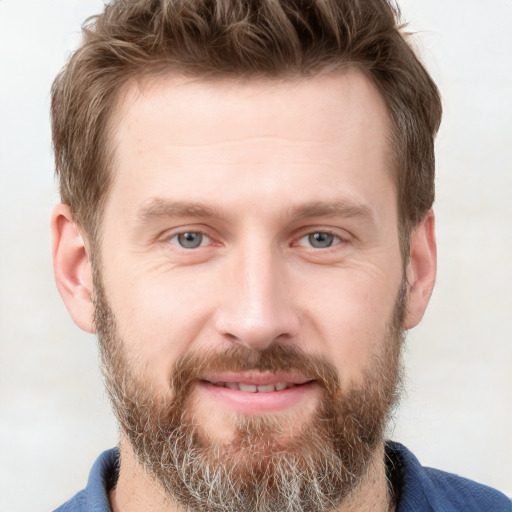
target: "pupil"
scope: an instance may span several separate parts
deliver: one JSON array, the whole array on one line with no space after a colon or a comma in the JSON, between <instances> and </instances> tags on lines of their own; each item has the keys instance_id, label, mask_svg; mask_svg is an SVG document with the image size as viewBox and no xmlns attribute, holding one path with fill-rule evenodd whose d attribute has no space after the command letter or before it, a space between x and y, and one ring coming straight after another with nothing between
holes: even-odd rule
<instances>
[{"instance_id":1,"label":"pupil","mask_svg":"<svg viewBox=\"0 0 512 512\"><path fill-rule=\"evenodd\" d=\"M316 248L326 248L331 246L334 240L334 236L328 233L316 233L309 235L309 241L312 246Z\"/></svg>"},{"instance_id":2,"label":"pupil","mask_svg":"<svg viewBox=\"0 0 512 512\"><path fill-rule=\"evenodd\" d=\"M199 233L187 232L189 233L184 233L179 235L178 240L181 246L185 248L195 248L201 245L202 239L202 235Z\"/></svg>"}]
</instances>

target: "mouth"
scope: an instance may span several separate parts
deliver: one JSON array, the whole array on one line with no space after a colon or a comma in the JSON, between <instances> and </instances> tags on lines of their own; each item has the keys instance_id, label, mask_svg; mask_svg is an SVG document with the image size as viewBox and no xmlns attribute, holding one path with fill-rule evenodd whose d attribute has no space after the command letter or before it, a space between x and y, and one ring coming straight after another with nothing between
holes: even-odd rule
<instances>
[{"instance_id":1,"label":"mouth","mask_svg":"<svg viewBox=\"0 0 512 512\"><path fill-rule=\"evenodd\" d=\"M232 390L245 392L248 393L267 393L285 390L291 388L304 385L304 383L299 384L291 382L280 382L265 384L259 384L261 385L245 382L233 382L211 381L203 381L214 386L227 388Z\"/></svg>"},{"instance_id":2,"label":"mouth","mask_svg":"<svg viewBox=\"0 0 512 512\"><path fill-rule=\"evenodd\" d=\"M209 401L213 401L221 407L226 407L231 410L245 414L280 412L301 404L315 393L318 387L315 380L302 377L294 377L283 375L267 375L261 374L239 375L224 375L200 379L198 383L200 389L207 393Z\"/></svg>"}]
</instances>

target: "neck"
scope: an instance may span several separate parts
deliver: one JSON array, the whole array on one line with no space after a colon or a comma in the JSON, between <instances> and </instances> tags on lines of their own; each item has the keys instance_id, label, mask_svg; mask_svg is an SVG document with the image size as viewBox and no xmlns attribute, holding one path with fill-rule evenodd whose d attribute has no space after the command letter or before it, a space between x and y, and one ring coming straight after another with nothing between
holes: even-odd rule
<instances>
[{"instance_id":1,"label":"neck","mask_svg":"<svg viewBox=\"0 0 512 512\"><path fill-rule=\"evenodd\" d=\"M120 444L120 464L119 477L116 486L110 493L109 498L113 512L137 512L141 510L150 510L156 512L184 512L177 504L171 501L159 484L148 474L136 459L129 443L126 439L122 438ZM350 495L336 510L340 512L366 512L370 509L374 512L394 512L394 507L391 502L389 488L387 480L383 444L376 451L370 464L367 473Z\"/></svg>"},{"instance_id":2,"label":"neck","mask_svg":"<svg viewBox=\"0 0 512 512\"><path fill-rule=\"evenodd\" d=\"M335 510L342 512L366 512L370 510L373 512L395 512L394 500L392 498L387 478L385 461L384 444L381 444L375 452L373 457L369 465L366 475L361 480L358 486L352 492L344 503Z\"/></svg>"},{"instance_id":3,"label":"neck","mask_svg":"<svg viewBox=\"0 0 512 512\"><path fill-rule=\"evenodd\" d=\"M113 512L134 512L142 510L150 510L156 512L178 512L181 510L172 504L165 494L161 487L144 469L136 459L130 444L124 436L121 436L119 447L120 453L120 464L118 480L116 486L110 491L109 498Z\"/></svg>"}]
</instances>

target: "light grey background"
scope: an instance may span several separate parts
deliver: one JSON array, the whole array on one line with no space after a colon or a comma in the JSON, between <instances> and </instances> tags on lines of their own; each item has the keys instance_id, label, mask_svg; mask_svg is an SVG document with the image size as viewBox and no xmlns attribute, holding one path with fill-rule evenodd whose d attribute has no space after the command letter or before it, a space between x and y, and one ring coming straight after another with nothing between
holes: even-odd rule
<instances>
[{"instance_id":1,"label":"light grey background","mask_svg":"<svg viewBox=\"0 0 512 512\"><path fill-rule=\"evenodd\" d=\"M408 393L390 430L393 438L407 444L425 464L435 466L493 485L512 496L512 2L508 0L401 0L404 17L412 22L417 48L440 87L444 100L445 116L438 141L437 216L439 251L438 284L423 324L409 334L405 358L408 368ZM78 41L80 25L84 18L102 8L99 0L0 0L0 491L0 510L7 512L50 511L85 485L89 468L100 451L115 444L117 433L100 382L94 338L79 331L72 323L59 299L52 277L48 221L51 208L57 201L53 177L48 109L50 83Z\"/></svg>"}]
</instances>

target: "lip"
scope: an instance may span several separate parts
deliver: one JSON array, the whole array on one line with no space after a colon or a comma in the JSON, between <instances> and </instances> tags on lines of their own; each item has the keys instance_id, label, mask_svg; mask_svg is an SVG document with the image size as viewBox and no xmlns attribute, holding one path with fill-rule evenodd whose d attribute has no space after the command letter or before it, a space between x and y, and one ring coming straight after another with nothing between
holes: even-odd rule
<instances>
[{"instance_id":1,"label":"lip","mask_svg":"<svg viewBox=\"0 0 512 512\"><path fill-rule=\"evenodd\" d=\"M275 384L281 382L285 382L296 385L301 385L311 381L313 379L302 376L283 373L273 373L251 372L234 373L228 372L205 377L200 380L213 383L217 383L221 382L230 383L240 382L257 385L266 385Z\"/></svg>"},{"instance_id":2,"label":"lip","mask_svg":"<svg viewBox=\"0 0 512 512\"><path fill-rule=\"evenodd\" d=\"M198 381L198 388L207 395L207 399L238 413L250 415L257 414L283 412L304 402L317 392L318 384L313 380L299 376L294 376L283 374L242 373L244 374L225 374L212 376ZM244 391L227 387L224 384L241 383L256 386L267 386L285 383L291 386L284 389L266 392L258 392Z\"/></svg>"}]
</instances>

